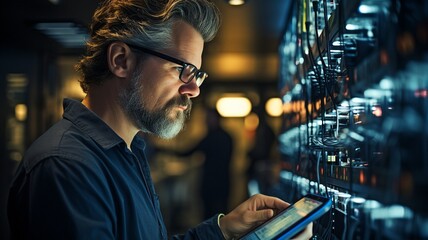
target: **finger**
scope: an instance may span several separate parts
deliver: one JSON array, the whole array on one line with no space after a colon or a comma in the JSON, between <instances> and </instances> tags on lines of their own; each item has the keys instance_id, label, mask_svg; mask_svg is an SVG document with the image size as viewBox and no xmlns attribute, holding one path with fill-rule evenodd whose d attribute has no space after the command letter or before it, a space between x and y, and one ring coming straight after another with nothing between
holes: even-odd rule
<instances>
[{"instance_id":1,"label":"finger","mask_svg":"<svg viewBox=\"0 0 428 240\"><path fill-rule=\"evenodd\" d=\"M313 234L313 223L311 222L305 229L304 234L307 238L308 240Z\"/></svg>"},{"instance_id":2,"label":"finger","mask_svg":"<svg viewBox=\"0 0 428 240\"><path fill-rule=\"evenodd\" d=\"M313 225L312 221L307 227L291 239L294 240L306 240L311 238L313 234L312 229Z\"/></svg>"},{"instance_id":3,"label":"finger","mask_svg":"<svg viewBox=\"0 0 428 240\"><path fill-rule=\"evenodd\" d=\"M274 211L271 209L264 209L256 211L248 212L248 219L251 219L251 222L261 222L265 221L269 219L274 216Z\"/></svg>"},{"instance_id":4,"label":"finger","mask_svg":"<svg viewBox=\"0 0 428 240\"><path fill-rule=\"evenodd\" d=\"M262 195L261 197L262 203L262 207L269 208L273 208L281 210L287 208L290 204L280 199L275 197L267 196Z\"/></svg>"}]
</instances>

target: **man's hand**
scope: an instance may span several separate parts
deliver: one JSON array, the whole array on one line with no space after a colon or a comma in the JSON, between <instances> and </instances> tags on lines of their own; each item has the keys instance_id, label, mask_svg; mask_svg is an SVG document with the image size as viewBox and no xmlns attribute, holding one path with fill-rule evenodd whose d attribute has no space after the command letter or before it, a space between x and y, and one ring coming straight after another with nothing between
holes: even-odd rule
<instances>
[{"instance_id":1,"label":"man's hand","mask_svg":"<svg viewBox=\"0 0 428 240\"><path fill-rule=\"evenodd\" d=\"M267 196L260 194L256 194L241 204L229 213L220 219L220 228L226 240L237 238L256 226L264 222L275 215L278 212L288 207L289 204L276 197ZM294 239L309 239L312 235L312 222L311 224Z\"/></svg>"},{"instance_id":2,"label":"man's hand","mask_svg":"<svg viewBox=\"0 0 428 240\"><path fill-rule=\"evenodd\" d=\"M313 228L313 223L311 222L305 229L293 237L292 240L307 240L311 238L313 234L312 230Z\"/></svg>"}]
</instances>

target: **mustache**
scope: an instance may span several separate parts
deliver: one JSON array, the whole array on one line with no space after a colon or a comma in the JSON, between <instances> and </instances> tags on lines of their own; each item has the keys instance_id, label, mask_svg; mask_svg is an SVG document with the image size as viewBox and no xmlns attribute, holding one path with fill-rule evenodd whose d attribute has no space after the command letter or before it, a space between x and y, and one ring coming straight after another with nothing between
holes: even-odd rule
<instances>
[{"instance_id":1,"label":"mustache","mask_svg":"<svg viewBox=\"0 0 428 240\"><path fill-rule=\"evenodd\" d=\"M168 108L174 106L183 106L187 107L186 111L190 111L190 110L192 106L192 101L186 96L184 95L180 95L182 96L176 97L172 99L166 104L166 108Z\"/></svg>"}]
</instances>

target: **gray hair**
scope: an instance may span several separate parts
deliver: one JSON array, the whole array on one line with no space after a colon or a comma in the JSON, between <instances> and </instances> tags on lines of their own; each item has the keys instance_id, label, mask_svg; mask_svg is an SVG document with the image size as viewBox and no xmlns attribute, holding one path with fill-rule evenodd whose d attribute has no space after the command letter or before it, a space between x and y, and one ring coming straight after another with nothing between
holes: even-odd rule
<instances>
[{"instance_id":1,"label":"gray hair","mask_svg":"<svg viewBox=\"0 0 428 240\"><path fill-rule=\"evenodd\" d=\"M81 73L82 77L80 84L83 90L87 92L91 84L99 84L107 77L111 74L108 68L106 51L110 43L117 41L138 45L157 50L166 48L171 45L172 37L172 28L174 23L178 20L183 20L195 28L201 35L205 42L211 41L215 36L220 25L220 13L216 6L209 0L105 0L97 9L94 13L90 30L90 38L86 44L86 54L76 66L76 70Z\"/></svg>"}]
</instances>

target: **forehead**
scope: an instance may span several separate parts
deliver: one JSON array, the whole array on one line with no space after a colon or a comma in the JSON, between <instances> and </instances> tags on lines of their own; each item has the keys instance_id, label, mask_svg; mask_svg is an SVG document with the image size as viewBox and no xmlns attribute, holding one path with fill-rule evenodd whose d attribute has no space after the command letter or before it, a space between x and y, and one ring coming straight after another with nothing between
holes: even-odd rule
<instances>
[{"instance_id":1,"label":"forehead","mask_svg":"<svg viewBox=\"0 0 428 240\"><path fill-rule=\"evenodd\" d=\"M184 61L191 63L198 67L201 65L201 60L204 44L203 38L199 32L189 24L183 21L178 21L173 25L172 34L172 41L173 45L171 49L168 49L171 53Z\"/></svg>"}]
</instances>

